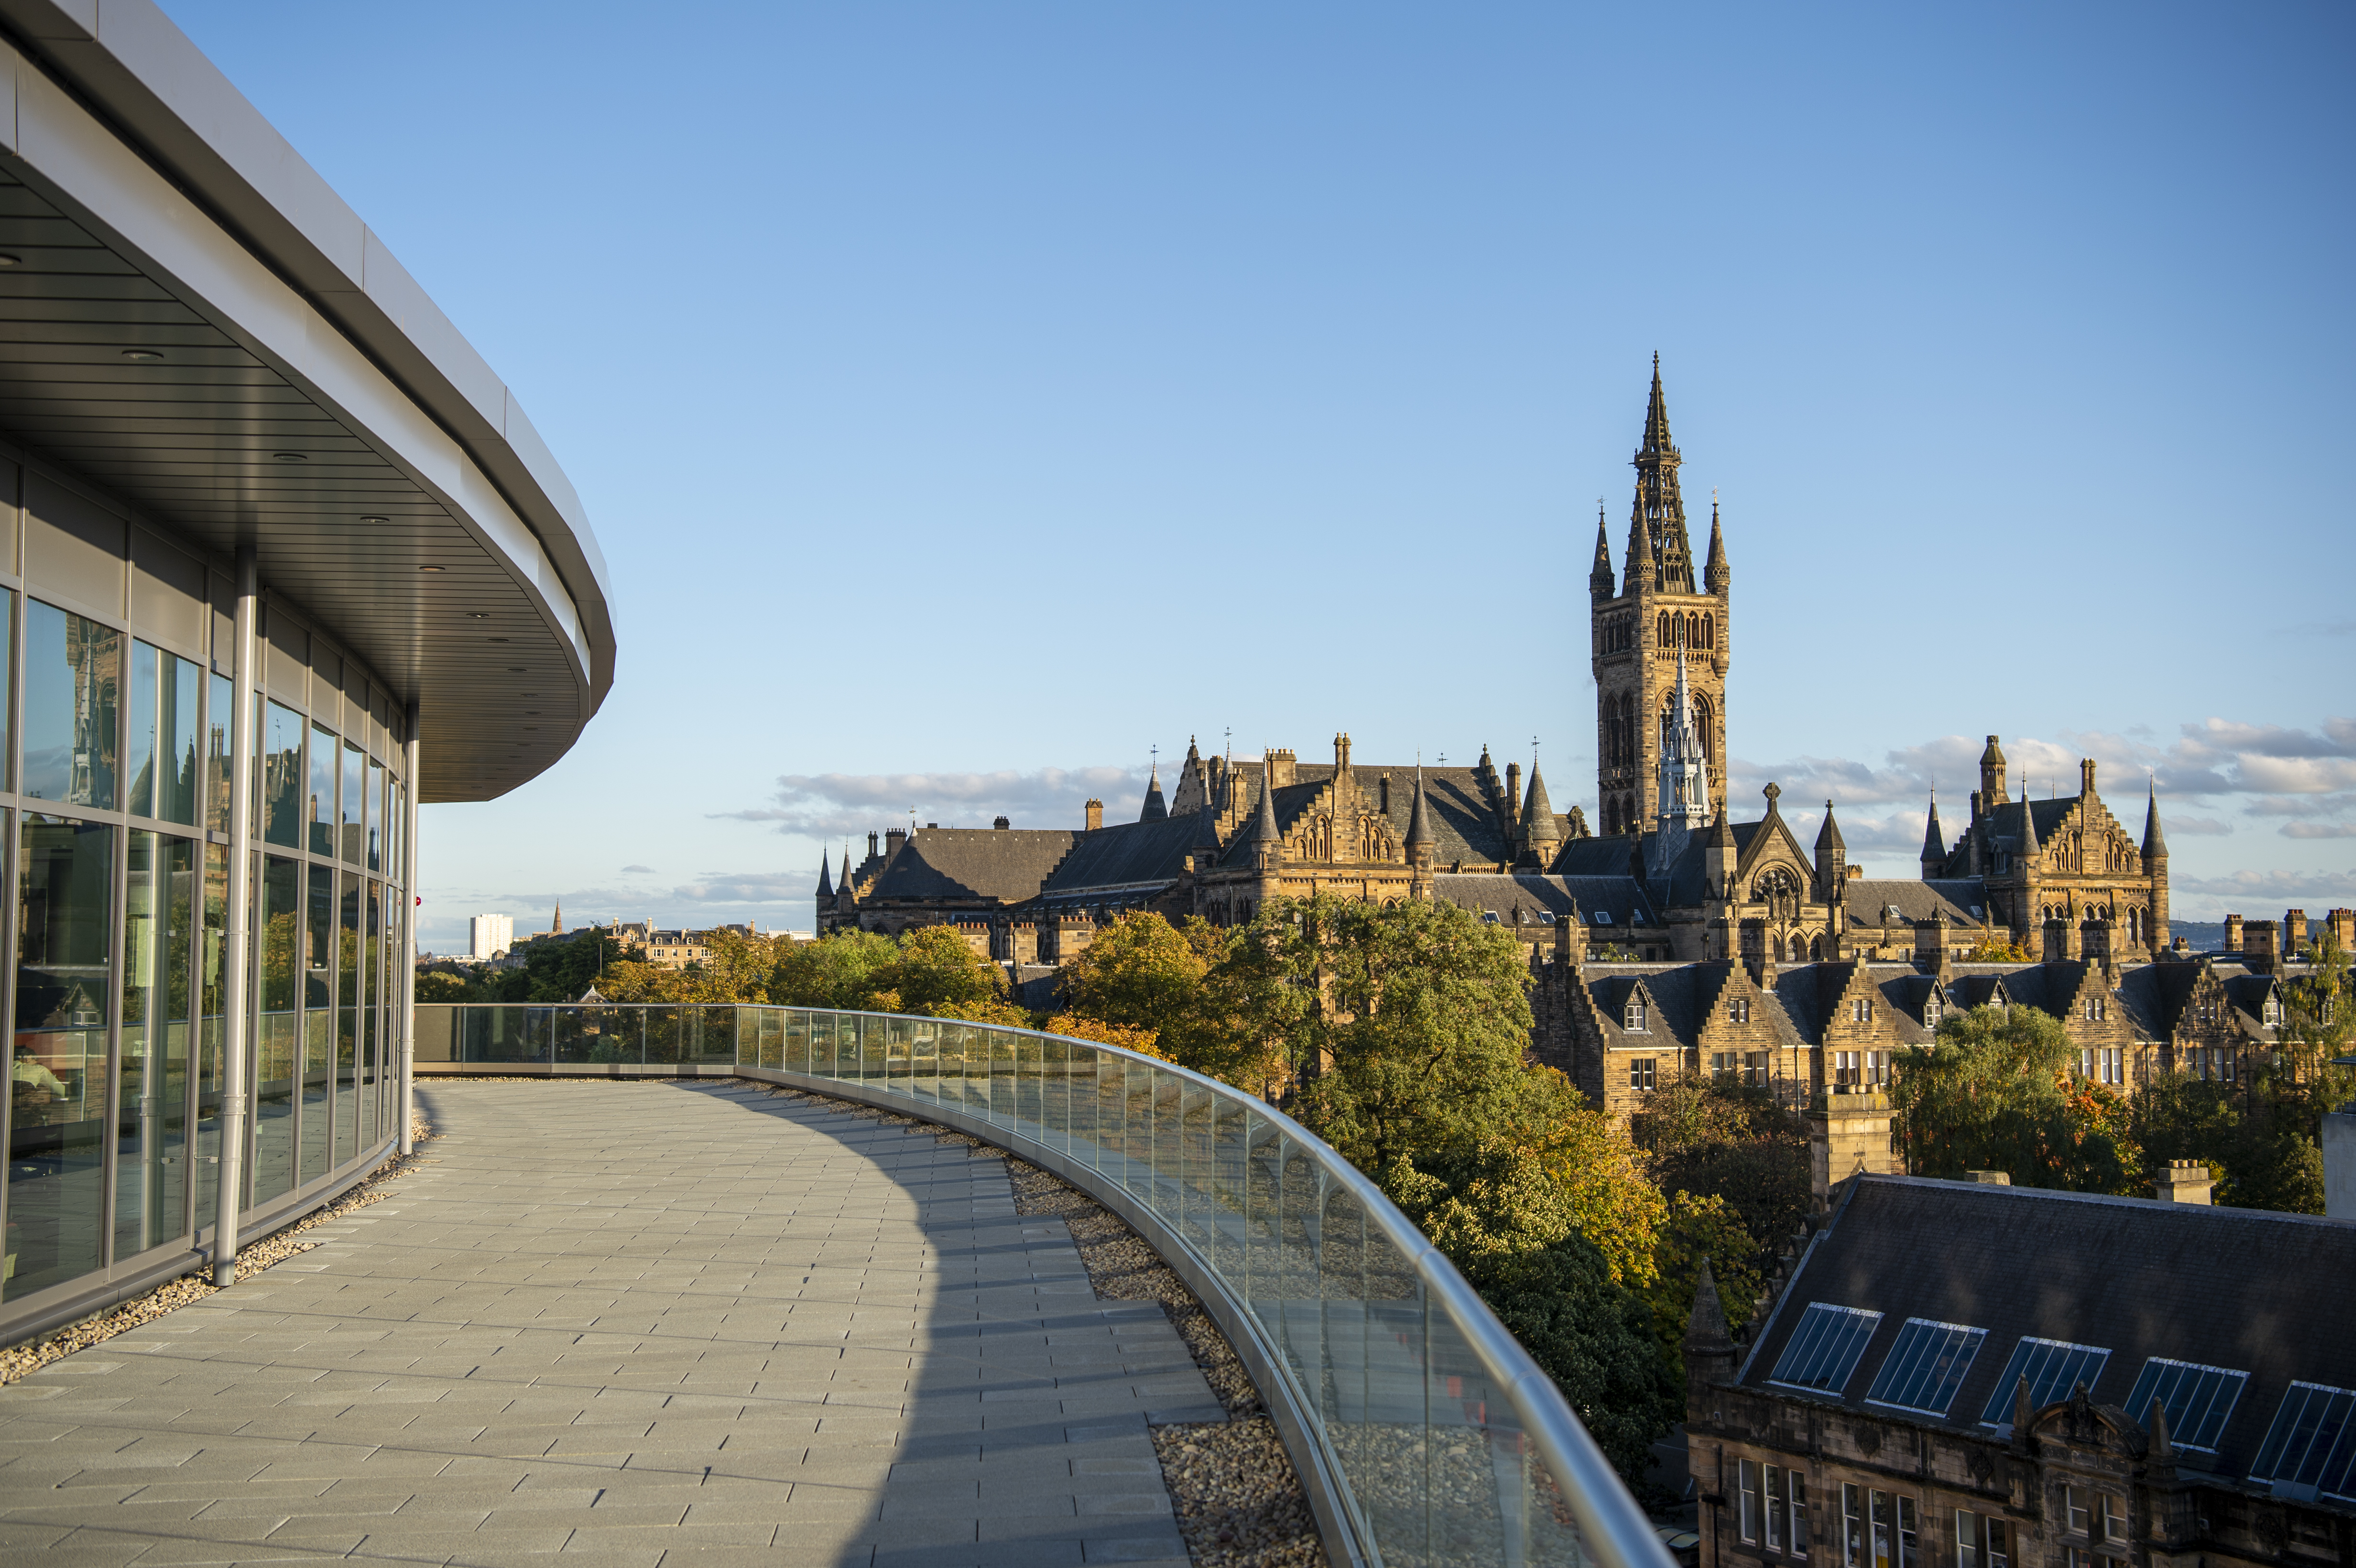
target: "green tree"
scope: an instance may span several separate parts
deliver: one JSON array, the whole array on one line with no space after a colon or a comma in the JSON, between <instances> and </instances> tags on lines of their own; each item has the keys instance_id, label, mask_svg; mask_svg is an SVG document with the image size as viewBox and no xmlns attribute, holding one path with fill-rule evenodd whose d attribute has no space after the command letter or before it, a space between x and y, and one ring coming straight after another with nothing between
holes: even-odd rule
<instances>
[{"instance_id":1,"label":"green tree","mask_svg":"<svg viewBox=\"0 0 2356 1568\"><path fill-rule=\"evenodd\" d=\"M2074 1052L2059 1020L2035 1008L1983 1006L1944 1020L1933 1043L1900 1051L1891 1093L1909 1171L1920 1175L1957 1178L1973 1168L2003 1169L2016 1185L2117 1194L2140 1189L2142 1157L2133 1141L2120 1097L2094 1085L2073 1083L2069 1070Z\"/></svg>"},{"instance_id":2,"label":"green tree","mask_svg":"<svg viewBox=\"0 0 2356 1568\"><path fill-rule=\"evenodd\" d=\"M900 949L888 936L861 929L830 933L813 943L795 943L777 958L767 986L770 1001L782 1005L854 1009L865 1008L873 992L886 984L883 974L899 962Z\"/></svg>"},{"instance_id":3,"label":"green tree","mask_svg":"<svg viewBox=\"0 0 2356 1568\"><path fill-rule=\"evenodd\" d=\"M1740 1217L1755 1246L1773 1250L1796 1229L1809 1204L1811 1189L1807 1127L1800 1115L1778 1104L1770 1091L1716 1077L1681 1077L1662 1085L1630 1119L1630 1135L1644 1157L1646 1172L1665 1192L1721 1198Z\"/></svg>"},{"instance_id":4,"label":"green tree","mask_svg":"<svg viewBox=\"0 0 2356 1568\"><path fill-rule=\"evenodd\" d=\"M1004 971L971 946L954 929L941 924L916 928L901 936L895 959L878 975L877 995L888 990L895 996L897 1006L887 1009L918 1015L948 1016L951 1010L1002 1002L1009 989ZM953 1016L969 1017L971 1012L959 1009Z\"/></svg>"},{"instance_id":5,"label":"green tree","mask_svg":"<svg viewBox=\"0 0 2356 1568\"><path fill-rule=\"evenodd\" d=\"M469 980L446 971L426 971L417 974L414 982L414 1000L421 1004L455 1003L468 1000Z\"/></svg>"},{"instance_id":6,"label":"green tree","mask_svg":"<svg viewBox=\"0 0 2356 1568\"><path fill-rule=\"evenodd\" d=\"M1214 957L1224 955L1226 937L1198 917L1190 917L1183 931L1156 912L1128 911L1097 935L1087 949L1062 969L1060 997L1065 1009L1113 1026L1152 1033L1184 1029L1201 1017L1205 978Z\"/></svg>"}]
</instances>

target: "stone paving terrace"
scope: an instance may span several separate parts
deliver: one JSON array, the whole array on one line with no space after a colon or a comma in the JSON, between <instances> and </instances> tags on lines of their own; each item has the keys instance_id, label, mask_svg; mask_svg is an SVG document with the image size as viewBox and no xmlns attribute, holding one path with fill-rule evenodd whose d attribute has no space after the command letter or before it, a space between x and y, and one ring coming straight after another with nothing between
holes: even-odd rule
<instances>
[{"instance_id":1,"label":"stone paving terrace","mask_svg":"<svg viewBox=\"0 0 2356 1568\"><path fill-rule=\"evenodd\" d=\"M1223 1411L1157 1305L1098 1300L1062 1222L1018 1219L1002 1162L926 1136L733 1082L559 1082L421 1084L419 1101L441 1136L421 1148L434 1162L332 1228L329 1244L0 1390L0 1556L45 1568L350 1560L454 1564L1023 1564L1186 1561L1147 1431L1148 1420L1220 1421Z\"/></svg>"}]
</instances>

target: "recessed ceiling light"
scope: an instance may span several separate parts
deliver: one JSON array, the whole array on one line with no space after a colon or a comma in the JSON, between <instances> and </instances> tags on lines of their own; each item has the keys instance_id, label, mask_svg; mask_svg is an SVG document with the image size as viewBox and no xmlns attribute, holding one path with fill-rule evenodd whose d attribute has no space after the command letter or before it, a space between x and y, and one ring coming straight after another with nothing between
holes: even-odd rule
<instances>
[{"instance_id":1,"label":"recessed ceiling light","mask_svg":"<svg viewBox=\"0 0 2356 1568\"><path fill-rule=\"evenodd\" d=\"M438 565L423 565L416 569L422 572L444 572L446 569Z\"/></svg>"},{"instance_id":2,"label":"recessed ceiling light","mask_svg":"<svg viewBox=\"0 0 2356 1568\"><path fill-rule=\"evenodd\" d=\"M359 517L358 521L364 525L380 526L389 524L390 518L386 517L370 515Z\"/></svg>"},{"instance_id":3,"label":"recessed ceiling light","mask_svg":"<svg viewBox=\"0 0 2356 1568\"><path fill-rule=\"evenodd\" d=\"M527 673L527 667L507 667L509 673Z\"/></svg>"},{"instance_id":4,"label":"recessed ceiling light","mask_svg":"<svg viewBox=\"0 0 2356 1568\"><path fill-rule=\"evenodd\" d=\"M14 266L21 264L21 257L12 253L0 253L0 267Z\"/></svg>"},{"instance_id":5,"label":"recessed ceiling light","mask_svg":"<svg viewBox=\"0 0 2356 1568\"><path fill-rule=\"evenodd\" d=\"M489 619L489 613L482 612L468 612L470 618L480 619Z\"/></svg>"},{"instance_id":6,"label":"recessed ceiling light","mask_svg":"<svg viewBox=\"0 0 2356 1568\"><path fill-rule=\"evenodd\" d=\"M273 461L283 463L301 463L307 462L307 455L300 453L285 452L278 452L271 454Z\"/></svg>"},{"instance_id":7,"label":"recessed ceiling light","mask_svg":"<svg viewBox=\"0 0 2356 1568\"><path fill-rule=\"evenodd\" d=\"M487 639L487 642L494 644L505 644L510 642L509 638L502 636L494 636Z\"/></svg>"},{"instance_id":8,"label":"recessed ceiling light","mask_svg":"<svg viewBox=\"0 0 2356 1568\"><path fill-rule=\"evenodd\" d=\"M122 357L127 359L137 361L155 361L164 359L164 356L160 351L144 348L134 348L122 351Z\"/></svg>"}]
</instances>

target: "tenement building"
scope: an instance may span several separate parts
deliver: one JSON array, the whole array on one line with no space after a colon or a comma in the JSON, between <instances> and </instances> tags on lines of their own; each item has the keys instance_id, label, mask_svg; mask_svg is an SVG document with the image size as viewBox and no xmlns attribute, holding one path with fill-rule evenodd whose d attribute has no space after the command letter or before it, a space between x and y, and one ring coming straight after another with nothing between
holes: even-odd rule
<instances>
[{"instance_id":1,"label":"tenement building","mask_svg":"<svg viewBox=\"0 0 2356 1568\"><path fill-rule=\"evenodd\" d=\"M2208 1206L2203 1184L2162 1182L2164 1201L1864 1173L1847 1179L1795 1238L1746 1336L1733 1337L1706 1269L1686 1339L1687 1468L1699 1499L1700 1563L1824 1568L2278 1568L2356 1563L2356 1348L2339 1326L2345 1281L2356 1277L2356 1226L2319 1218Z\"/></svg>"},{"instance_id":2,"label":"tenement building","mask_svg":"<svg viewBox=\"0 0 2356 1568\"><path fill-rule=\"evenodd\" d=\"M2147 792L2138 835L2112 809L2087 759L2073 795L2033 800L2014 786L1998 737L1988 736L1965 824L1951 839L1932 799L1916 876L1873 880L1850 862L1832 801L1807 839L1785 818L1773 784L1750 820L1734 819L1725 774L1733 569L1718 506L1697 565L1657 361L1633 463L1637 475L1622 559L1599 521L1589 608L1599 752L1596 811L1557 812L1536 763L1447 767L1359 761L1347 732L1333 737L1330 763L1275 749L1254 760L1187 750L1166 795L1157 769L1135 820L1108 823L1094 800L1077 828L926 827L870 836L864 859L820 869L819 932L955 923L977 948L1010 964L1066 963L1124 910L1241 923L1271 897L1444 898L1517 933L1530 953L1539 1022L1532 1049L1617 1110L1683 1073L1737 1073L1804 1104L1820 1091L1879 1084L1896 1048L1926 1038L1947 1011L1989 1002L2040 1008L2065 1020L2096 1080L2125 1086L2169 1070L2237 1074L2279 1028L2279 976L2253 955L2179 953L2169 933L2168 852L2156 794Z\"/></svg>"},{"instance_id":3,"label":"tenement building","mask_svg":"<svg viewBox=\"0 0 2356 1568\"><path fill-rule=\"evenodd\" d=\"M25 1338L200 1267L229 1268L237 1243L330 1200L405 1143L417 805L493 798L539 775L572 745L611 685L615 647L601 558L572 487L505 387L354 214L159 11L136 0L98 7L26 0L6 6L0 57L10 107L0 122L0 328L7 342L0 429L0 852L11 1047L0 1343Z\"/></svg>"}]
</instances>

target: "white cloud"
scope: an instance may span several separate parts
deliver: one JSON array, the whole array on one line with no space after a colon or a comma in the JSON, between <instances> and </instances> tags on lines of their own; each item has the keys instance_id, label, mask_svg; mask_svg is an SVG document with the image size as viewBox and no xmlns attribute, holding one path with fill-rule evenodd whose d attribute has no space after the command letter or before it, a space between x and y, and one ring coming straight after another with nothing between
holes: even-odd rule
<instances>
[{"instance_id":1,"label":"white cloud","mask_svg":"<svg viewBox=\"0 0 2356 1568\"><path fill-rule=\"evenodd\" d=\"M832 837L905 825L912 806L919 822L986 827L996 816L1007 816L1016 827L1079 827L1087 798L1105 800L1109 819L1122 821L1134 815L1144 796L1146 772L1132 768L1101 766L1020 772L793 775L779 777L771 805L717 815L741 820L776 823L780 833L799 837Z\"/></svg>"},{"instance_id":2,"label":"white cloud","mask_svg":"<svg viewBox=\"0 0 2356 1568\"><path fill-rule=\"evenodd\" d=\"M2297 839L2326 839L2356 837L2356 825L2293 822L2283 825L2278 830L2282 837Z\"/></svg>"}]
</instances>

